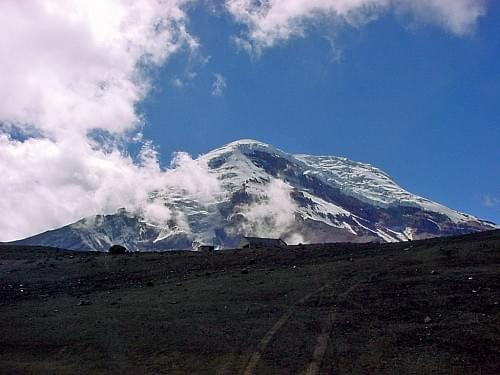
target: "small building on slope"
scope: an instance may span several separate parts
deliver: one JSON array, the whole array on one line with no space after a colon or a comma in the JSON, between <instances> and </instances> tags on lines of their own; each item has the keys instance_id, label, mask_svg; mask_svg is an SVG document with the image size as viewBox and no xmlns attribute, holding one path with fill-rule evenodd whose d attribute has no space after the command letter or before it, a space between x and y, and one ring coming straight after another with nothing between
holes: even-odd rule
<instances>
[{"instance_id":1,"label":"small building on slope","mask_svg":"<svg viewBox=\"0 0 500 375\"><path fill-rule=\"evenodd\" d=\"M238 247L240 249L248 249L271 248L283 248L288 245L281 239L264 238L254 237L242 237L239 242Z\"/></svg>"},{"instance_id":2,"label":"small building on slope","mask_svg":"<svg viewBox=\"0 0 500 375\"><path fill-rule=\"evenodd\" d=\"M215 247L212 245L207 245L201 244L203 245L198 246L198 251L203 252L213 252L215 251Z\"/></svg>"}]
</instances>

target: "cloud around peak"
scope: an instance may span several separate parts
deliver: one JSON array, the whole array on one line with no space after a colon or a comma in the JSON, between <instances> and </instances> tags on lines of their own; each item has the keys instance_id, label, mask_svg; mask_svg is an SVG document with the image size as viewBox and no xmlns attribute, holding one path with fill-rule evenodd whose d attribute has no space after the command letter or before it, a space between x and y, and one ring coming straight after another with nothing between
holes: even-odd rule
<instances>
[{"instance_id":1,"label":"cloud around peak","mask_svg":"<svg viewBox=\"0 0 500 375\"><path fill-rule=\"evenodd\" d=\"M112 211L124 206L150 213L160 213L168 219L168 214L162 204L151 199L150 193L175 181L185 187L194 178L160 168L155 150L150 142L143 142L143 148L137 161L125 152L127 142L141 128L143 121L135 106L147 95L150 84L147 71L161 65L179 49L196 49L198 41L186 30L185 0L83 1L53 1L43 0L23 1L7 0L0 2L0 21L4 30L0 35L0 172L2 176L0 180L0 210L3 214L0 220L0 240L11 240L65 224L87 215ZM200 175L190 158L183 156L176 161L191 167L177 170ZM197 194L194 184L190 192Z\"/></svg>"}]
</instances>

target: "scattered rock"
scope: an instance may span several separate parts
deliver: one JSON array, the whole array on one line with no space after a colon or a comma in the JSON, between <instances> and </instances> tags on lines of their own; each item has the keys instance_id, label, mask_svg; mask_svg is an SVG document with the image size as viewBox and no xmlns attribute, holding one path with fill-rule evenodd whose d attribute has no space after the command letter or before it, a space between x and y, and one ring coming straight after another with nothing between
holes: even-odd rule
<instances>
[{"instance_id":1,"label":"scattered rock","mask_svg":"<svg viewBox=\"0 0 500 375\"><path fill-rule=\"evenodd\" d=\"M77 304L77 306L86 306L91 305L91 302L87 300L80 300Z\"/></svg>"},{"instance_id":2,"label":"scattered rock","mask_svg":"<svg viewBox=\"0 0 500 375\"><path fill-rule=\"evenodd\" d=\"M109 248L108 252L113 255L121 255L125 254L127 250L124 246L118 245L113 245Z\"/></svg>"},{"instance_id":3,"label":"scattered rock","mask_svg":"<svg viewBox=\"0 0 500 375\"><path fill-rule=\"evenodd\" d=\"M424 319L424 323L426 323L426 324L431 322L432 320L432 318L430 316L426 316Z\"/></svg>"}]
</instances>

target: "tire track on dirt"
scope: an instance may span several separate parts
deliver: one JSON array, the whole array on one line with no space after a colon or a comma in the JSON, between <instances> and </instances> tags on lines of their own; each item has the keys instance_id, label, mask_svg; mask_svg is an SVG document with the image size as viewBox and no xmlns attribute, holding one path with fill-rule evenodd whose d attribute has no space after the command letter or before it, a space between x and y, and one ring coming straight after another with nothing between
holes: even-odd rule
<instances>
[{"instance_id":1,"label":"tire track on dirt","mask_svg":"<svg viewBox=\"0 0 500 375\"><path fill-rule=\"evenodd\" d=\"M295 303L271 328L264 336L259 343L257 350L253 352L242 374L245 375L252 375L261 359L262 356L266 349L268 345L282 326L286 323L293 314L296 306L304 303L310 298L318 293L319 293L329 286L328 283L320 288L308 294Z\"/></svg>"},{"instance_id":2,"label":"tire track on dirt","mask_svg":"<svg viewBox=\"0 0 500 375\"><path fill-rule=\"evenodd\" d=\"M315 375L319 374L321 366L326 350L331 339L331 335L334 322L336 318L337 312L330 312L322 328L322 332L317 338L316 345L314 349L312 359L307 368L305 374L308 375ZM356 288L359 286L360 282L357 282L349 288L344 292L338 295L338 300L342 300L348 295Z\"/></svg>"}]
</instances>

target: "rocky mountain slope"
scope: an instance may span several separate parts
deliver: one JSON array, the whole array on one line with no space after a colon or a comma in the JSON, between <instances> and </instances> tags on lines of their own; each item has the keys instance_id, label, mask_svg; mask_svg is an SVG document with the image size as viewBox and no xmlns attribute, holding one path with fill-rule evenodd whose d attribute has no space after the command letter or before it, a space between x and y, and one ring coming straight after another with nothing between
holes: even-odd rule
<instances>
[{"instance_id":1,"label":"rocky mountain slope","mask_svg":"<svg viewBox=\"0 0 500 375\"><path fill-rule=\"evenodd\" d=\"M234 246L241 235L280 237L289 243L311 243L349 241L354 242L390 242L469 233L498 228L495 224L456 211L406 191L397 184L384 172L373 166L333 156L291 155L262 142L250 140L238 140L196 158L196 162L218 181L220 191L207 202L197 201L184 192L173 189L151 192L151 198L166 206L171 214L164 220L151 220L143 211L122 209L113 214L88 217L75 223L22 240L16 243L54 246L71 249L105 250L113 243L123 244L132 250L190 249L193 243L212 243L221 248Z\"/></svg>"}]
</instances>

